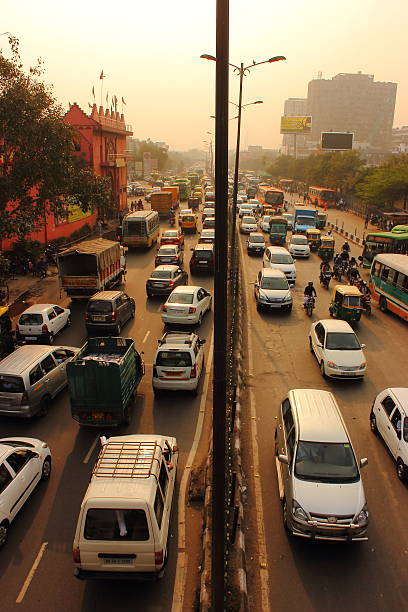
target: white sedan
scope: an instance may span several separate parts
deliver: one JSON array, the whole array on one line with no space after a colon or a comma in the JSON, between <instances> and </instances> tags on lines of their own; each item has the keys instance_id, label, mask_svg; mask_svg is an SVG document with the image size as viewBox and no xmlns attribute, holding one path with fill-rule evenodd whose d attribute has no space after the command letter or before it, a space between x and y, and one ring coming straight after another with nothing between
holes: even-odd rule
<instances>
[{"instance_id":1,"label":"white sedan","mask_svg":"<svg viewBox=\"0 0 408 612\"><path fill-rule=\"evenodd\" d=\"M324 319L312 324L309 335L310 351L314 353L320 366L322 376L344 379L360 379L364 376L367 367L366 360L363 350L366 346L360 343L355 333L347 321L338 320Z\"/></svg>"},{"instance_id":2,"label":"white sedan","mask_svg":"<svg viewBox=\"0 0 408 612\"><path fill-rule=\"evenodd\" d=\"M71 311L56 304L35 304L24 311L20 316L16 325L16 340L34 341L38 340L43 344L53 344L55 335L64 328L71 325Z\"/></svg>"},{"instance_id":3,"label":"white sedan","mask_svg":"<svg viewBox=\"0 0 408 612\"><path fill-rule=\"evenodd\" d=\"M310 249L307 238L306 236L299 234L293 234L290 241L288 249L290 253L293 257L301 257L308 258L310 255Z\"/></svg>"},{"instance_id":4,"label":"white sedan","mask_svg":"<svg viewBox=\"0 0 408 612\"><path fill-rule=\"evenodd\" d=\"M242 218L240 226L240 233L244 233L249 234L252 232L257 232L258 227L256 218L254 216L244 215Z\"/></svg>"},{"instance_id":5,"label":"white sedan","mask_svg":"<svg viewBox=\"0 0 408 612\"><path fill-rule=\"evenodd\" d=\"M162 321L166 324L179 324L188 325L201 324L204 314L211 310L212 302L212 295L205 289L198 286L191 286L187 285L175 288L169 296L167 300L163 305L162 310Z\"/></svg>"},{"instance_id":6,"label":"white sedan","mask_svg":"<svg viewBox=\"0 0 408 612\"><path fill-rule=\"evenodd\" d=\"M0 548L6 543L10 524L13 520L40 480L45 480L49 478L51 471L51 453L46 443L34 438L16 436L0 439Z\"/></svg>"}]
</instances>

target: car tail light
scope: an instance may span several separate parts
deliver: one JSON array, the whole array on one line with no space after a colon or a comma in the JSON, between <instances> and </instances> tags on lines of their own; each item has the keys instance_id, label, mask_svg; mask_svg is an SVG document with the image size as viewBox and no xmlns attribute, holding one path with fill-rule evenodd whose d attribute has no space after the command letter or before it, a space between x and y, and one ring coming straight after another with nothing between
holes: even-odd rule
<instances>
[{"instance_id":1,"label":"car tail light","mask_svg":"<svg viewBox=\"0 0 408 612\"><path fill-rule=\"evenodd\" d=\"M162 312L167 312L167 305L165 304L163 304L162 308Z\"/></svg>"},{"instance_id":2,"label":"car tail light","mask_svg":"<svg viewBox=\"0 0 408 612\"><path fill-rule=\"evenodd\" d=\"M80 550L78 547L73 549L73 559L74 563L81 563Z\"/></svg>"},{"instance_id":3,"label":"car tail light","mask_svg":"<svg viewBox=\"0 0 408 612\"><path fill-rule=\"evenodd\" d=\"M115 311L113 311L111 316L111 320L114 321L116 321L117 317L117 312Z\"/></svg>"},{"instance_id":4,"label":"car tail light","mask_svg":"<svg viewBox=\"0 0 408 612\"><path fill-rule=\"evenodd\" d=\"M163 564L164 557L163 550L162 550L155 552L155 565L158 566L162 566Z\"/></svg>"},{"instance_id":5,"label":"car tail light","mask_svg":"<svg viewBox=\"0 0 408 612\"><path fill-rule=\"evenodd\" d=\"M174 285L174 281L170 281L168 284L169 287L173 287Z\"/></svg>"},{"instance_id":6,"label":"car tail light","mask_svg":"<svg viewBox=\"0 0 408 612\"><path fill-rule=\"evenodd\" d=\"M43 324L42 327L42 332L47 332L49 331L47 325L48 324Z\"/></svg>"},{"instance_id":7,"label":"car tail light","mask_svg":"<svg viewBox=\"0 0 408 612\"><path fill-rule=\"evenodd\" d=\"M191 369L190 376L190 378L196 378L197 376L197 369L195 364Z\"/></svg>"},{"instance_id":8,"label":"car tail light","mask_svg":"<svg viewBox=\"0 0 408 612\"><path fill-rule=\"evenodd\" d=\"M196 312L196 307L194 306L190 306L188 311L189 313L193 313Z\"/></svg>"}]
</instances>

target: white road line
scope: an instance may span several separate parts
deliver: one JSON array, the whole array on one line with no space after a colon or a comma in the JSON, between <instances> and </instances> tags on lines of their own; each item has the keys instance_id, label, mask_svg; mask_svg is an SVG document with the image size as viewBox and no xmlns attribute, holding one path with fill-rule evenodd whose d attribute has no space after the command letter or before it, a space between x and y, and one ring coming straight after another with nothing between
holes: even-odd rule
<instances>
[{"instance_id":1,"label":"white road line","mask_svg":"<svg viewBox=\"0 0 408 612\"><path fill-rule=\"evenodd\" d=\"M100 435L98 434L92 444L87 454L83 460L83 464L87 464L98 442Z\"/></svg>"},{"instance_id":2,"label":"white road line","mask_svg":"<svg viewBox=\"0 0 408 612\"><path fill-rule=\"evenodd\" d=\"M49 542L44 542L41 546L36 558L32 566L22 587L16 599L16 603L21 603L23 600L32 580L47 546Z\"/></svg>"},{"instance_id":3,"label":"white road line","mask_svg":"<svg viewBox=\"0 0 408 612\"><path fill-rule=\"evenodd\" d=\"M190 450L181 482L178 500L178 552L172 606L171 612L181 612L183 608L186 576L186 571L188 563L188 557L185 548L185 537L186 531L185 518L186 490L192 464L193 464L199 442L201 437L205 413L205 408L207 399L208 387L212 370L213 348L213 332L212 332L205 377L198 416L193 443Z\"/></svg>"},{"instance_id":4,"label":"white road line","mask_svg":"<svg viewBox=\"0 0 408 612\"><path fill-rule=\"evenodd\" d=\"M269 595L269 572L267 564L267 555L266 540L264 526L263 501L260 474L260 468L258 440L256 405L252 389L249 390L250 403L251 426L252 446L252 459L254 478L255 501L257 525L259 558L258 566L260 570L261 594L261 608L263 612L267 612L270 610ZM242 270L247 316L248 359L248 374L253 377L253 357L250 328L250 307L247 288L248 286L245 266L243 265ZM241 255L241 261L244 262L244 257L242 243L239 239Z\"/></svg>"},{"instance_id":5,"label":"white road line","mask_svg":"<svg viewBox=\"0 0 408 612\"><path fill-rule=\"evenodd\" d=\"M150 331L147 331L142 342L143 343L145 343L147 339L150 334Z\"/></svg>"}]
</instances>

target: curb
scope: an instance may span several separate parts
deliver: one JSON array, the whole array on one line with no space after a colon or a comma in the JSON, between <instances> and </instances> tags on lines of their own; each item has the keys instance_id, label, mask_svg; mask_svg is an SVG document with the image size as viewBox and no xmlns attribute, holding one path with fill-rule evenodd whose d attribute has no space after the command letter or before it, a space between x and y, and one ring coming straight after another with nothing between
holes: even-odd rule
<instances>
[{"instance_id":1,"label":"curb","mask_svg":"<svg viewBox=\"0 0 408 612\"><path fill-rule=\"evenodd\" d=\"M363 239L358 237L353 234L348 232L336 225L328 221L327 220L327 225L338 234L344 236L348 240L357 246L360 246L362 249L364 245L364 241Z\"/></svg>"}]
</instances>

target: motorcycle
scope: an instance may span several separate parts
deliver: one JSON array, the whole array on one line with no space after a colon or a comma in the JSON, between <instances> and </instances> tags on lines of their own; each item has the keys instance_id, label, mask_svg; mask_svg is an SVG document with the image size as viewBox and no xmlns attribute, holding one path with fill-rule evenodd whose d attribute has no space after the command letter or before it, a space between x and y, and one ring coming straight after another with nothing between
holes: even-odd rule
<instances>
[{"instance_id":1,"label":"motorcycle","mask_svg":"<svg viewBox=\"0 0 408 612\"><path fill-rule=\"evenodd\" d=\"M320 282L326 290L327 289L329 288L330 281L333 275L334 274L330 271L324 271L320 276Z\"/></svg>"},{"instance_id":2,"label":"motorcycle","mask_svg":"<svg viewBox=\"0 0 408 612\"><path fill-rule=\"evenodd\" d=\"M371 316L371 295L369 294L363 294L362 299L362 303L365 313L369 316Z\"/></svg>"},{"instance_id":3,"label":"motorcycle","mask_svg":"<svg viewBox=\"0 0 408 612\"><path fill-rule=\"evenodd\" d=\"M314 296L307 296L307 300L305 300L304 306L309 317L311 317L313 312L313 310L315 307L315 300Z\"/></svg>"},{"instance_id":4,"label":"motorcycle","mask_svg":"<svg viewBox=\"0 0 408 612\"><path fill-rule=\"evenodd\" d=\"M169 219L169 223L172 228L175 224L175 216L170 216Z\"/></svg>"},{"instance_id":5,"label":"motorcycle","mask_svg":"<svg viewBox=\"0 0 408 612\"><path fill-rule=\"evenodd\" d=\"M343 270L343 265L339 263L335 263L337 264L334 264L333 274L335 278L338 282L341 282L342 278Z\"/></svg>"}]
</instances>

